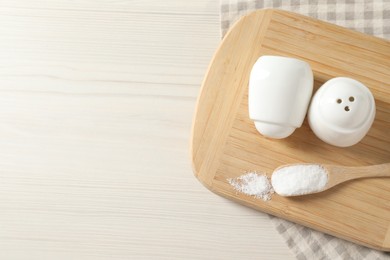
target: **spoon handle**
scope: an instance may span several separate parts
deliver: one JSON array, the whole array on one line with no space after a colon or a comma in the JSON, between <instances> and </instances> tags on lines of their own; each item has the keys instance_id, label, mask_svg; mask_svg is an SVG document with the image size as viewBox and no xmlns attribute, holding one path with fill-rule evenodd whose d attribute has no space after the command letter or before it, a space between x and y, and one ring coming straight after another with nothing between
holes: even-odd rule
<instances>
[{"instance_id":1,"label":"spoon handle","mask_svg":"<svg viewBox=\"0 0 390 260\"><path fill-rule=\"evenodd\" d=\"M360 178L377 177L390 177L390 163L386 163L384 164L372 165L368 166L350 167L339 166L331 165L326 165L325 167L336 176L340 177L341 178L345 181L347 180Z\"/></svg>"}]
</instances>

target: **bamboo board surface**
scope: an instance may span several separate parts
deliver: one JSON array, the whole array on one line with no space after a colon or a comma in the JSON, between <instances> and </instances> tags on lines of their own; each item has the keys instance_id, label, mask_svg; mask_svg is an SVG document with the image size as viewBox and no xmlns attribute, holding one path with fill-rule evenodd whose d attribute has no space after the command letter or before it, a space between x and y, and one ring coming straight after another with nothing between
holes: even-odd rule
<instances>
[{"instance_id":1,"label":"bamboo board surface","mask_svg":"<svg viewBox=\"0 0 390 260\"><path fill-rule=\"evenodd\" d=\"M191 146L191 153L194 172L200 182L214 192L245 205L347 240L381 250L390 251L390 178L380 178L364 179L348 182L321 193L301 197L287 198L274 194L271 200L266 202L237 192L228 184L227 179L236 177L253 170L264 172L269 176L275 168L283 164L303 162L313 162L355 166L385 163L390 161L390 42L304 16L280 10L263 10L251 13L238 21L226 35L212 60L204 80L199 97L193 124ZM375 122L367 135L359 144L346 148L341 148L329 145L319 140L309 128L307 121L288 138L279 140L265 138L258 133L248 115L248 83L250 71L256 60L263 55L276 55L293 57L307 61L313 69L315 80L315 90L326 81L334 77L343 76L351 77L360 81L370 88L374 96L377 108Z\"/></svg>"}]
</instances>

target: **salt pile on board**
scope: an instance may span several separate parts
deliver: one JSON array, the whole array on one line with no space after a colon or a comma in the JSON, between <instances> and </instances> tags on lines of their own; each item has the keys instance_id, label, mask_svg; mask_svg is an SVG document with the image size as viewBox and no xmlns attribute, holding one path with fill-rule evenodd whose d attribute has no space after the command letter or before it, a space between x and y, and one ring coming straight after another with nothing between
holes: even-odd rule
<instances>
[{"instance_id":1,"label":"salt pile on board","mask_svg":"<svg viewBox=\"0 0 390 260\"><path fill-rule=\"evenodd\" d=\"M272 180L272 185L276 193L282 196L294 196L315 193L323 190L326 185L328 181L328 175L326 169L319 165L315 164L301 164L293 165L280 168L275 170L271 178Z\"/></svg>"},{"instance_id":2,"label":"salt pile on board","mask_svg":"<svg viewBox=\"0 0 390 260\"><path fill-rule=\"evenodd\" d=\"M258 174L255 172L250 172L246 174L236 178L228 179L228 181L234 188L236 190L242 193L253 196L257 198L260 198L266 201L271 199L271 195L275 192L274 191L271 184L268 178L265 174Z\"/></svg>"}]
</instances>

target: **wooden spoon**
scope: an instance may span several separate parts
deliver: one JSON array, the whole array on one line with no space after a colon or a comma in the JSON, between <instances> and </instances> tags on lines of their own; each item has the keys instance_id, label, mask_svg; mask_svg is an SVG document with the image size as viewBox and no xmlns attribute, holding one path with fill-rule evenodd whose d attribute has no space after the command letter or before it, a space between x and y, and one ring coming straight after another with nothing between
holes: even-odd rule
<instances>
[{"instance_id":1,"label":"wooden spoon","mask_svg":"<svg viewBox=\"0 0 390 260\"><path fill-rule=\"evenodd\" d=\"M295 196L316 193L329 189L341 183L351 180L360 178L383 177L390 177L390 163L383 164L367 166L350 167L326 164L293 164L280 166L274 171L271 178L273 187L274 187L276 193L283 196Z\"/></svg>"}]
</instances>

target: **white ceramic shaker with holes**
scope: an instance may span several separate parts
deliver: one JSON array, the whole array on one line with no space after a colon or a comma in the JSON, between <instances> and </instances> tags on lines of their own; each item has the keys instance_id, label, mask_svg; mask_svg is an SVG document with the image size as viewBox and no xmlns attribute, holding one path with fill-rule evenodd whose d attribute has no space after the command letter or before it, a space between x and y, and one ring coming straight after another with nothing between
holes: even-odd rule
<instances>
[{"instance_id":1,"label":"white ceramic shaker with holes","mask_svg":"<svg viewBox=\"0 0 390 260\"><path fill-rule=\"evenodd\" d=\"M375 103L373 95L367 87L360 82L351 78L339 77L330 80L321 86L312 99L308 114L309 125L318 138L329 144L341 147L347 147L355 144L362 140L369 130L374 120L375 114Z\"/></svg>"}]
</instances>

